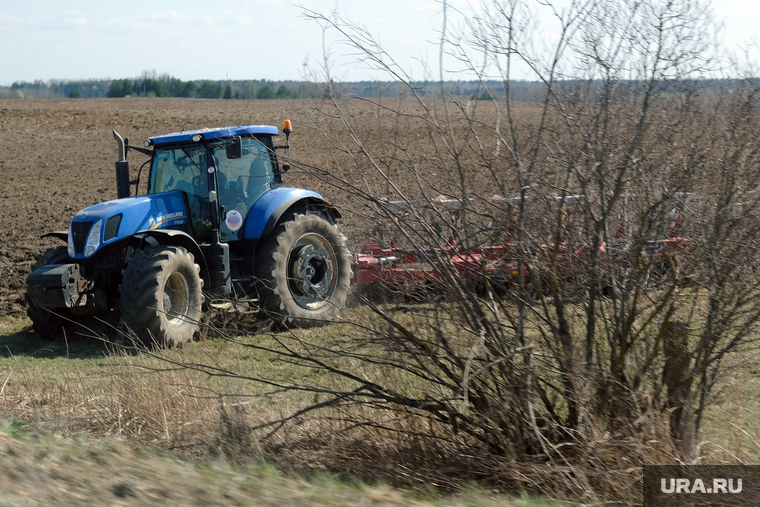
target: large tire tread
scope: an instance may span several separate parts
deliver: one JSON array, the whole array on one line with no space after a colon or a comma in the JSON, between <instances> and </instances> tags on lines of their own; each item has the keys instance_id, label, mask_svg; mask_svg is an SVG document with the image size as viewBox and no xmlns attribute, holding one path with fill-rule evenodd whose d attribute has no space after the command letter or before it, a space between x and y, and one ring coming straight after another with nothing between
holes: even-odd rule
<instances>
[{"instance_id":1,"label":"large tire tread","mask_svg":"<svg viewBox=\"0 0 760 507\"><path fill-rule=\"evenodd\" d=\"M192 340L202 316L201 310L202 300L201 290L202 284L199 274L200 268L194 261L194 256L181 247L171 246L158 246L139 249L129 261L126 268L122 271L123 279L119 289L120 294L119 307L124 322L137 336L143 343L149 345L154 343L160 346L180 346ZM185 270L189 277L188 283L190 287L190 306L185 322L180 325L172 325L163 310L162 296L165 284L171 274L178 269Z\"/></svg>"},{"instance_id":2,"label":"large tire tread","mask_svg":"<svg viewBox=\"0 0 760 507\"><path fill-rule=\"evenodd\" d=\"M303 328L319 326L336 320L345 308L348 295L351 272L347 237L342 234L340 226L325 215L317 211L295 212L276 226L270 235L259 248L255 259L254 272L256 277L261 309L269 318L283 325ZM293 299L288 287L286 263L292 247L302 235L314 232L320 233L331 245L336 255L335 277L338 276L336 287L327 299L327 304L316 310L312 310L299 306Z\"/></svg>"}]
</instances>

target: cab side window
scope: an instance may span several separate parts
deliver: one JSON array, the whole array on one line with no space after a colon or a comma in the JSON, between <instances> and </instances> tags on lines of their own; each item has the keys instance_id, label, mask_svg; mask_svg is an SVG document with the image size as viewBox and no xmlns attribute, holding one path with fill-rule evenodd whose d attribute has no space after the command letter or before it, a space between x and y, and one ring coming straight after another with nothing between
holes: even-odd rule
<instances>
[{"instance_id":1,"label":"cab side window","mask_svg":"<svg viewBox=\"0 0 760 507\"><path fill-rule=\"evenodd\" d=\"M271 188L274 177L272 162L267 148L258 140L254 138L242 138L242 157L238 159L227 159L225 147L215 149L214 154L216 158L219 170L218 179L220 204L224 206L227 211L227 219L222 222L220 230L221 239L229 241L242 238L242 223L252 205L260 196Z\"/></svg>"}]
</instances>

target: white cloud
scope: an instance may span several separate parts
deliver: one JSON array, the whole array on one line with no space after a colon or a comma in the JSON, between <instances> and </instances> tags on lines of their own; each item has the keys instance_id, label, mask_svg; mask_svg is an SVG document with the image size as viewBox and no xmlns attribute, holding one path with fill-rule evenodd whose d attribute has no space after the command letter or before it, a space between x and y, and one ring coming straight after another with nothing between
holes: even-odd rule
<instances>
[{"instance_id":1,"label":"white cloud","mask_svg":"<svg viewBox=\"0 0 760 507\"><path fill-rule=\"evenodd\" d=\"M88 25L88 18L83 12L75 10L71 10L63 12L62 21L64 25L70 25L78 27L82 27Z\"/></svg>"},{"instance_id":2,"label":"white cloud","mask_svg":"<svg viewBox=\"0 0 760 507\"><path fill-rule=\"evenodd\" d=\"M238 25L246 27L253 26L255 25L254 21L252 17L246 14L244 14L237 17L236 21Z\"/></svg>"},{"instance_id":3,"label":"white cloud","mask_svg":"<svg viewBox=\"0 0 760 507\"><path fill-rule=\"evenodd\" d=\"M8 14L5 12L0 11L0 27L3 31L10 30L18 30L22 29L22 22L19 17Z\"/></svg>"}]
</instances>

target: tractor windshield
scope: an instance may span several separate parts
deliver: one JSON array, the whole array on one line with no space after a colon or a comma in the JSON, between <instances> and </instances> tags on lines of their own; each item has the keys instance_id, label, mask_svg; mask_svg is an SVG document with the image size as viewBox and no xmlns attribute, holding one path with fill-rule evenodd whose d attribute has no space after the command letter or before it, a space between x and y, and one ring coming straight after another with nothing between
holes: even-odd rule
<instances>
[{"instance_id":1,"label":"tractor windshield","mask_svg":"<svg viewBox=\"0 0 760 507\"><path fill-rule=\"evenodd\" d=\"M211 229L211 218L208 203L208 192L206 171L202 170L207 166L207 150L204 146L196 145L196 146L168 149L162 149L156 148L151 168L150 187L149 193L158 193L176 190L186 192L193 231L198 239Z\"/></svg>"},{"instance_id":2,"label":"tractor windshield","mask_svg":"<svg viewBox=\"0 0 760 507\"><path fill-rule=\"evenodd\" d=\"M201 176L205 172L201 170L206 164L205 155L206 149L200 146L163 150L157 148L153 161L151 175L151 193L158 193L173 190L190 190L186 188L177 188L192 186L194 178Z\"/></svg>"},{"instance_id":3,"label":"tractor windshield","mask_svg":"<svg viewBox=\"0 0 760 507\"><path fill-rule=\"evenodd\" d=\"M228 159L225 146L216 148L213 152L218 169L219 201L226 208L227 214L220 227L220 235L222 240L230 241L242 238L242 229L243 221L252 205L262 194L271 189L274 179L274 171L269 151L257 138L242 138L242 158Z\"/></svg>"}]
</instances>

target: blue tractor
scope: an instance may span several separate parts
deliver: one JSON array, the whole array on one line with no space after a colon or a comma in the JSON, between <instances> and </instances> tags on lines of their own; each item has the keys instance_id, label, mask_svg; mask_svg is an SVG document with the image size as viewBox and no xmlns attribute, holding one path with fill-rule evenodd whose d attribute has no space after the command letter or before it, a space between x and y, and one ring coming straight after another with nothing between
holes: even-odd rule
<instances>
[{"instance_id":1,"label":"blue tractor","mask_svg":"<svg viewBox=\"0 0 760 507\"><path fill-rule=\"evenodd\" d=\"M239 308L262 310L267 316L286 325L305 327L333 321L345 306L352 274L347 240L337 223L340 212L314 191L282 187L282 176L290 167L279 163L275 149L289 148L290 122L285 120L283 128L288 144L275 147L274 137L280 135L276 126L253 125L185 131L148 138L144 147L133 146L114 131L120 157L116 165L117 199L90 206L75 215L67 231L46 233L68 244L45 252L27 279L28 313L35 331L44 337L56 337L62 326L88 315L116 314L142 341L167 346L180 345L192 339L210 303L219 302ZM147 194L130 196L130 184L139 189L140 174L130 182L127 155L131 150L150 156Z\"/></svg>"}]
</instances>

